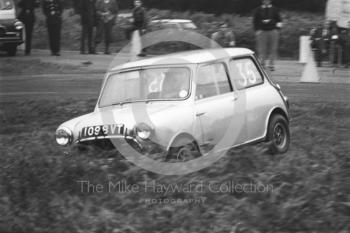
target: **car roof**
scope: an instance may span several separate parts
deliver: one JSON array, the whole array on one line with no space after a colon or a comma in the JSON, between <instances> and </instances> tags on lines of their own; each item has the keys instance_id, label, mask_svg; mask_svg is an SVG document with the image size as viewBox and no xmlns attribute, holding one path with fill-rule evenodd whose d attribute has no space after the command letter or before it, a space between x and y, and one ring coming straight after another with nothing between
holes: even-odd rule
<instances>
[{"instance_id":1,"label":"car roof","mask_svg":"<svg viewBox=\"0 0 350 233\"><path fill-rule=\"evenodd\" d=\"M175 53L143 59L126 63L122 65L117 66L111 69L111 71L115 71L119 70L150 66L169 65L174 65L197 64L206 63L214 61L231 57L235 57L248 56L254 54L254 52L248 49L244 48L221 48L217 49L211 49L195 50L183 52Z\"/></svg>"},{"instance_id":2,"label":"car roof","mask_svg":"<svg viewBox=\"0 0 350 233\"><path fill-rule=\"evenodd\" d=\"M161 19L157 20L152 20L151 23L193 23L192 20L186 19Z\"/></svg>"}]
</instances>

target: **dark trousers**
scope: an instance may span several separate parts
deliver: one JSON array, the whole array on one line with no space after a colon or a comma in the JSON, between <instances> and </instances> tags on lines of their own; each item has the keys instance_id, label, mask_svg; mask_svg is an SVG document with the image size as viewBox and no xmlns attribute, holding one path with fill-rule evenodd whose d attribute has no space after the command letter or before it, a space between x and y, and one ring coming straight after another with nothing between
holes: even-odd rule
<instances>
[{"instance_id":1,"label":"dark trousers","mask_svg":"<svg viewBox=\"0 0 350 233\"><path fill-rule=\"evenodd\" d=\"M349 65L350 61L350 37L347 41L346 38L342 38L339 40L339 44L342 49L342 59L341 63L345 65Z\"/></svg>"},{"instance_id":2,"label":"dark trousers","mask_svg":"<svg viewBox=\"0 0 350 233\"><path fill-rule=\"evenodd\" d=\"M85 47L87 41L87 44L89 52L90 53L94 52L94 49L92 41L93 31L93 24L91 23L84 23L83 25L82 23L81 41L81 45L80 50L81 52L85 52Z\"/></svg>"},{"instance_id":3,"label":"dark trousers","mask_svg":"<svg viewBox=\"0 0 350 233\"><path fill-rule=\"evenodd\" d=\"M322 49L315 49L314 52L314 56L317 63L317 66L320 66L318 67L322 66L322 62L326 54Z\"/></svg>"},{"instance_id":4,"label":"dark trousers","mask_svg":"<svg viewBox=\"0 0 350 233\"><path fill-rule=\"evenodd\" d=\"M113 21L110 21L106 23L101 20L99 20L97 25L95 43L96 45L102 42L102 38L104 37L105 41L105 48L106 52L108 51L111 41L113 25Z\"/></svg>"},{"instance_id":5,"label":"dark trousers","mask_svg":"<svg viewBox=\"0 0 350 233\"><path fill-rule=\"evenodd\" d=\"M47 24L49 39L50 48L52 53L55 54L60 52L61 27L62 23L61 18L56 18L52 19L48 18L47 20Z\"/></svg>"},{"instance_id":6,"label":"dark trousers","mask_svg":"<svg viewBox=\"0 0 350 233\"><path fill-rule=\"evenodd\" d=\"M34 20L28 20L30 21L25 21L23 22L25 26L25 38L26 36L25 43L25 52L27 55L30 54L31 50L32 38L33 29L34 25Z\"/></svg>"}]
</instances>

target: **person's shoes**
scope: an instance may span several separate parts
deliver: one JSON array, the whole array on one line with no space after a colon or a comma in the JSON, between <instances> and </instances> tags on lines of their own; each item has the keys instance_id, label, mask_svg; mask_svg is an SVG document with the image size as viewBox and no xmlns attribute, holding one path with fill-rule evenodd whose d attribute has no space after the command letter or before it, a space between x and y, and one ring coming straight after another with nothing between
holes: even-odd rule
<instances>
[{"instance_id":1,"label":"person's shoes","mask_svg":"<svg viewBox=\"0 0 350 233\"><path fill-rule=\"evenodd\" d=\"M104 54L108 55L111 54L110 51L106 50Z\"/></svg>"},{"instance_id":2,"label":"person's shoes","mask_svg":"<svg viewBox=\"0 0 350 233\"><path fill-rule=\"evenodd\" d=\"M273 66L269 66L269 70L271 71L275 71L275 67Z\"/></svg>"},{"instance_id":3,"label":"person's shoes","mask_svg":"<svg viewBox=\"0 0 350 233\"><path fill-rule=\"evenodd\" d=\"M52 56L60 56L60 53L52 53Z\"/></svg>"}]
</instances>

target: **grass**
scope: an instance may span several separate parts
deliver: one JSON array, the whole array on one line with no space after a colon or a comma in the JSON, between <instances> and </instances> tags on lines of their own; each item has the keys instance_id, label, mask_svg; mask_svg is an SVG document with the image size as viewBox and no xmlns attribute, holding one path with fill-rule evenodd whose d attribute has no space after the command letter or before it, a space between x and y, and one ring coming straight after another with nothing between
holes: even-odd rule
<instances>
[{"instance_id":1,"label":"grass","mask_svg":"<svg viewBox=\"0 0 350 233\"><path fill-rule=\"evenodd\" d=\"M192 19L198 26L202 34L208 36L216 30L213 22L218 22L228 20L233 26L236 37L237 46L255 49L255 39L254 32L252 28L252 16L243 16L232 14L225 14L218 16L200 12L189 13L191 12L176 12L165 10L150 9L147 14L149 18L157 17L162 18L185 18ZM311 28L319 24L324 19L321 14L287 11L283 11L282 15L284 26L281 32L279 55L286 58L298 58L299 37L302 35L308 35ZM66 9L63 14L62 37L62 49L80 50L80 31L81 29L79 16L75 14L72 9ZM48 48L48 43L45 20L40 10L37 10L37 21L34 29L33 44L34 48ZM113 36L112 51L118 51L127 43L122 25L117 23L113 30ZM98 49L102 51L103 44Z\"/></svg>"},{"instance_id":2,"label":"grass","mask_svg":"<svg viewBox=\"0 0 350 233\"><path fill-rule=\"evenodd\" d=\"M272 156L263 152L260 146L252 146L230 151L224 158L202 171L185 176L163 176L151 173L136 167L114 152L106 152L91 148L85 152L56 146L53 135L57 126L64 121L93 110L96 99L87 100L66 99L53 101L44 100L0 103L0 163L2 167L0 171L0 232L31 232L35 233L48 232L82 232L86 233L109 232L245 232L346 232L350 231L349 216L349 147L347 139L350 137L349 104L339 103L320 103L294 102L291 107L292 121L291 125L292 143L289 152L283 155ZM261 193L210 193L206 184L203 192L178 192L172 193L145 191L123 193L119 192L81 192L78 180L89 181L93 184L105 184L124 180L129 184L142 185L146 182L155 182L163 185L207 183L212 182L223 183L232 181L242 184L253 181L273 186L273 192ZM203 198L204 203L175 205L171 204L146 204L142 201L147 198L153 198L165 200L178 199L182 200Z\"/></svg>"}]
</instances>

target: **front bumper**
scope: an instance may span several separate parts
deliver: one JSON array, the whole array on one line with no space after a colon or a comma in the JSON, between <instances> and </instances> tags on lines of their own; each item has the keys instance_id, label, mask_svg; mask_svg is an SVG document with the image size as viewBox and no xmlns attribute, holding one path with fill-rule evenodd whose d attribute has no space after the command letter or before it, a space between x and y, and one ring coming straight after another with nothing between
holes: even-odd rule
<instances>
[{"instance_id":1,"label":"front bumper","mask_svg":"<svg viewBox=\"0 0 350 233\"><path fill-rule=\"evenodd\" d=\"M24 43L23 33L22 31L19 31L15 32L8 32L0 33L0 45L11 44L16 44L18 45Z\"/></svg>"}]
</instances>

